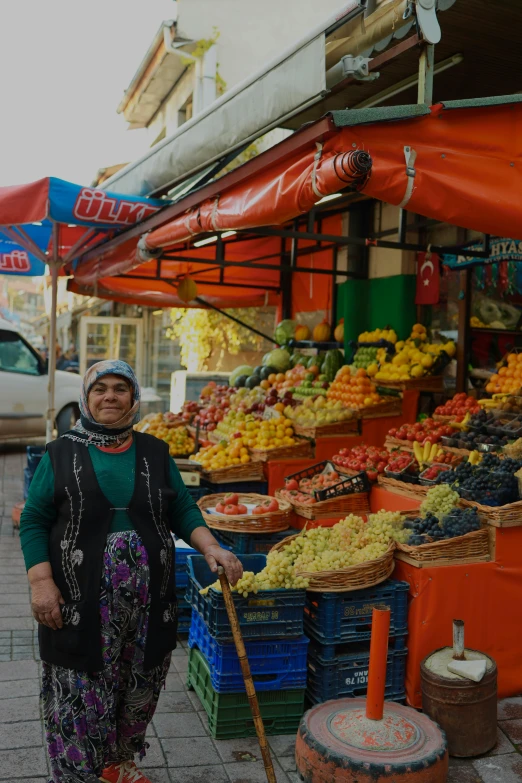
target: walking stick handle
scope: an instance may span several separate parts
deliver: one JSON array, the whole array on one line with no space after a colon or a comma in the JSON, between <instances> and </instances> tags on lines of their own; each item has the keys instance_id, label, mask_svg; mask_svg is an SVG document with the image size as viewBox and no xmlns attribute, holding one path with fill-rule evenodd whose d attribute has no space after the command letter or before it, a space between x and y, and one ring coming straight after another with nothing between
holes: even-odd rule
<instances>
[{"instance_id":1,"label":"walking stick handle","mask_svg":"<svg viewBox=\"0 0 522 783\"><path fill-rule=\"evenodd\" d=\"M235 645L241 668L247 695L262 756L268 783L276 783L276 779L270 752L265 733L264 726L260 712L259 705L241 632L236 610L227 576L223 567L218 565L218 574Z\"/></svg>"}]
</instances>

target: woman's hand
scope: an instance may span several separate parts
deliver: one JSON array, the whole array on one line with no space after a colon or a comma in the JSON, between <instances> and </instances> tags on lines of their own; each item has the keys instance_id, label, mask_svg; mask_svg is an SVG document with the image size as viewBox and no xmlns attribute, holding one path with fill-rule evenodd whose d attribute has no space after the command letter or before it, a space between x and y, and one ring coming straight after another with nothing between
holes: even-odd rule
<instances>
[{"instance_id":1,"label":"woman's hand","mask_svg":"<svg viewBox=\"0 0 522 783\"><path fill-rule=\"evenodd\" d=\"M223 566L228 579L231 585L235 585L243 574L243 568L241 563L233 553L223 548L216 544L211 546L203 553L206 561L213 573L217 573L218 565Z\"/></svg>"},{"instance_id":2,"label":"woman's hand","mask_svg":"<svg viewBox=\"0 0 522 783\"><path fill-rule=\"evenodd\" d=\"M50 628L56 630L63 627L63 623L60 605L63 605L65 602L60 592L53 579L51 577L39 580L31 582L32 595L31 606L33 615L37 622Z\"/></svg>"}]
</instances>

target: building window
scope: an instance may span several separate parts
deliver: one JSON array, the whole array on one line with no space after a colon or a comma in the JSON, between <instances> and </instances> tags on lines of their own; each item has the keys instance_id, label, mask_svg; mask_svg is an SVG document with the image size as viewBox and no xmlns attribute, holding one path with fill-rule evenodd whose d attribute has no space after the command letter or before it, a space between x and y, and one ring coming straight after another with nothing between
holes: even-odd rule
<instances>
[{"instance_id":1,"label":"building window","mask_svg":"<svg viewBox=\"0 0 522 783\"><path fill-rule=\"evenodd\" d=\"M183 106L178 111L178 127L182 125L191 119L193 115L193 96L191 95L187 100Z\"/></svg>"}]
</instances>

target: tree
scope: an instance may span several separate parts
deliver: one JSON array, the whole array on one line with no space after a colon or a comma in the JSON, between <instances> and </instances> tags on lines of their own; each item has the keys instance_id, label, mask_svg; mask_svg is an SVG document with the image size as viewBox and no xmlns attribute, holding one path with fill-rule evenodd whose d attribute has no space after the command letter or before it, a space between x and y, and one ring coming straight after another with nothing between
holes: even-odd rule
<instances>
[{"instance_id":1,"label":"tree","mask_svg":"<svg viewBox=\"0 0 522 783\"><path fill-rule=\"evenodd\" d=\"M219 313L209 310L196 308L178 309L171 309L171 326L167 332L167 336L178 341L181 351L181 362L190 373L207 370L209 357L218 355L221 360L228 354L237 355L241 350L261 351L265 346L262 338ZM255 308L225 310L248 325L259 329L259 310Z\"/></svg>"}]
</instances>

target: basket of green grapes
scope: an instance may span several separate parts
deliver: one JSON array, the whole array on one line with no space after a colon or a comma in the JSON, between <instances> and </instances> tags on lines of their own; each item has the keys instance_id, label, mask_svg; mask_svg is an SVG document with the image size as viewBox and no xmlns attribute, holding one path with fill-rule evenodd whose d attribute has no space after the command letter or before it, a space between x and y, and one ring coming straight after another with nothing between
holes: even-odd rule
<instances>
[{"instance_id":1,"label":"basket of green grapes","mask_svg":"<svg viewBox=\"0 0 522 783\"><path fill-rule=\"evenodd\" d=\"M368 588L385 581L394 570L394 553L397 542L406 540L410 533L402 528L404 517L398 512L380 511L368 516L366 520L352 513L332 527L317 527L287 538L275 545L268 555L267 567L277 574L292 574L305 580L307 589L314 592L344 592Z\"/></svg>"},{"instance_id":2,"label":"basket of green grapes","mask_svg":"<svg viewBox=\"0 0 522 783\"><path fill-rule=\"evenodd\" d=\"M428 491L425 500L421 505L419 516L405 518L404 529L408 534L404 541L397 542L395 557L420 567L434 564L441 565L457 562L484 562L490 559L488 530L481 527L480 519L476 508L462 508L459 494L453 491L449 485L442 484L433 487Z\"/></svg>"}]
</instances>

